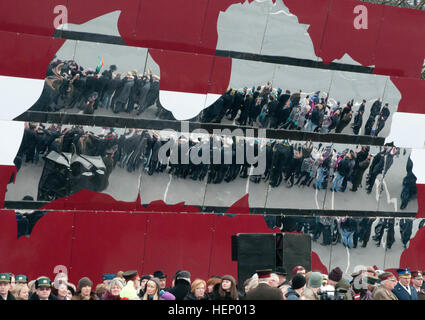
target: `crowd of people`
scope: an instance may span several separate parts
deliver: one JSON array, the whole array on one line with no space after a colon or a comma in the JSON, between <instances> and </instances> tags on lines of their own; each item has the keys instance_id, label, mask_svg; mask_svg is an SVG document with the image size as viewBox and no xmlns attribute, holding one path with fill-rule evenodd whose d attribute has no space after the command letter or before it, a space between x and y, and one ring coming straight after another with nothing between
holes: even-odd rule
<instances>
[{"instance_id":1,"label":"crowd of people","mask_svg":"<svg viewBox=\"0 0 425 320\"><path fill-rule=\"evenodd\" d=\"M309 132L328 133L332 132L341 133L350 123L353 134L358 135L364 123L364 135L378 136L390 116L389 103L382 104L382 99L378 99L372 104L368 119L363 119L366 109L367 101L363 99L357 110L353 111L354 103L354 98L343 106L339 101L333 104L329 101L326 92L321 95L320 90L311 95L302 93L302 90L294 93L290 91L271 87L273 83L269 82L265 85L250 88L246 87L239 89L231 88L214 103L203 111L194 120L206 123L221 123L224 117L240 125L256 126L265 128L293 130L301 130ZM123 75L117 72L117 67L112 65L100 74L100 70L85 69L72 60L63 61L56 58L49 66L42 95L30 110L53 112L65 109L77 108L85 114L93 114L97 108L109 109L116 114L123 112L139 115L146 111L150 106L156 105L156 116L161 119L174 119L171 113L162 107L159 100L160 79L149 70L143 74L138 74L136 70L130 71Z\"/></svg>"},{"instance_id":2,"label":"crowd of people","mask_svg":"<svg viewBox=\"0 0 425 320\"><path fill-rule=\"evenodd\" d=\"M159 102L160 77L154 74L149 70L142 74L138 74L137 70L129 71L125 75L118 72L116 66L112 65L101 73L99 69L94 70L89 68L85 69L77 64L75 60L64 60L56 59L49 65L42 94L39 100L29 110L36 111L55 112L64 109L69 109L76 108L80 110L85 114L92 114L99 108L110 110L116 114L121 112L132 113L134 110L138 116L156 103L156 116L162 119L168 119L172 118L171 113L164 109Z\"/></svg>"},{"instance_id":3,"label":"crowd of people","mask_svg":"<svg viewBox=\"0 0 425 320\"><path fill-rule=\"evenodd\" d=\"M237 89L231 88L212 105L202 112L201 121L205 122L220 123L224 117L240 125L258 126L264 128L295 130L301 130L309 132L329 133L333 132L340 133L351 123L353 134L358 135L363 125L363 119L367 101L363 99L356 113L353 109L354 105L354 98L343 106L339 101L333 105L328 100L328 96L325 92L324 97L320 97L320 90L311 95L305 94L301 91L293 93L289 90L284 91L280 88L273 88L270 81L266 85L257 87ZM384 127L390 115L389 104L385 103L382 107L382 99L378 98L372 105L369 116L364 125L364 135L378 136Z\"/></svg>"},{"instance_id":4,"label":"crowd of people","mask_svg":"<svg viewBox=\"0 0 425 320\"><path fill-rule=\"evenodd\" d=\"M15 275L11 273L0 273L0 300L174 300L178 301L185 300L195 301L208 300L223 300L227 301L244 300L425 300L425 287L421 270L411 271L408 267L397 269L397 276L389 271L380 270L376 267L364 267L350 275L344 274L340 268L336 267L327 274L312 270L308 272L304 266L295 266L289 276L285 270L280 267L279 271L270 269L258 270L239 287L233 275L212 276L207 280L198 278L193 279L190 272L186 270L177 270L167 288L167 275L161 270L155 270L153 274L139 275L138 270L120 271L115 274L111 273L104 274L101 281L95 286L92 280L87 277L81 278L76 286L69 281L66 273L58 273L53 282L48 276L43 276L30 280L24 275Z\"/></svg>"},{"instance_id":5,"label":"crowd of people","mask_svg":"<svg viewBox=\"0 0 425 320\"><path fill-rule=\"evenodd\" d=\"M359 247L366 248L371 239L378 248L385 242L385 250L390 250L396 241L395 236L395 225L398 220L400 237L403 248L407 249L410 240L413 234L413 219L405 218L398 219L394 218L375 218L341 217L341 218L325 216L317 217L275 216L267 214L264 218L269 228L279 227L284 232L296 232L311 235L312 241L317 242L321 238L320 246L328 246L340 244L350 249L355 249ZM425 225L425 218L418 223L418 230Z\"/></svg>"},{"instance_id":6,"label":"crowd of people","mask_svg":"<svg viewBox=\"0 0 425 320\"><path fill-rule=\"evenodd\" d=\"M51 151L101 157L106 167L106 172L103 187L93 191L102 191L108 186L107 178L117 165L129 172L135 172L141 167L150 175L167 172L181 179L187 178L216 184L233 181L237 178L250 179L252 183L268 182L273 189L284 183L289 189L295 186L302 188L309 187L320 190L329 189L333 192L345 192L349 181L352 186L349 191L356 192L363 186L367 193L371 193L379 176L385 177L401 152L400 148L389 146L382 147L379 152L372 154L369 146L362 146L355 150L348 148L337 151L334 144L324 145L320 143L316 146L311 142L290 142L286 140L260 139L230 136L207 136L173 137L153 130L127 129L119 136L114 128L102 128L102 132L97 134L86 130L81 126L66 127L62 129L61 125L51 124L47 127L42 124L26 123L23 140L14 163L19 170L23 162L36 163L41 155L48 155ZM416 178L413 172L413 163L409 157L406 166L406 175L402 181L401 202L400 209L404 209L417 192L416 187ZM252 150L254 156L264 153L265 169L263 174L251 175L251 170L259 165L248 163L248 157L244 156L244 163L237 160L238 150ZM201 153L209 150L208 162L193 163L194 158L204 159ZM160 152L166 143L169 147L165 153ZM213 157L218 154L221 161L217 164ZM366 170L366 183L363 185ZM92 171L97 171L95 165Z\"/></svg>"}]
</instances>

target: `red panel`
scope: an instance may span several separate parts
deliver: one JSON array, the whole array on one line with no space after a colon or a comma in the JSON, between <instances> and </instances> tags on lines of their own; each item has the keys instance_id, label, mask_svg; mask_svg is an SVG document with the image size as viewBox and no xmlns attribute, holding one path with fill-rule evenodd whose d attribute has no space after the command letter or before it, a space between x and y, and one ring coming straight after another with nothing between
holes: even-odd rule
<instances>
[{"instance_id":1,"label":"red panel","mask_svg":"<svg viewBox=\"0 0 425 320\"><path fill-rule=\"evenodd\" d=\"M230 81L232 66L232 58L216 57L214 59L208 90L208 93L223 94L225 93L229 85Z\"/></svg>"},{"instance_id":2,"label":"red panel","mask_svg":"<svg viewBox=\"0 0 425 320\"><path fill-rule=\"evenodd\" d=\"M199 278L208 279L208 268L211 258L210 253L213 227L214 215L194 214L157 214L149 214L146 244L144 258L143 273L151 273L156 270L160 269L170 276L172 275L179 269L190 270L192 279Z\"/></svg>"},{"instance_id":3,"label":"red panel","mask_svg":"<svg viewBox=\"0 0 425 320\"><path fill-rule=\"evenodd\" d=\"M208 0L174 0L176 1L160 0L153 1L149 0L141 0L135 37L131 45L170 50L196 52L200 51L202 29L206 12Z\"/></svg>"},{"instance_id":4,"label":"red panel","mask_svg":"<svg viewBox=\"0 0 425 320\"><path fill-rule=\"evenodd\" d=\"M161 50L153 49L149 49L149 52L156 63L160 66L161 72L161 90L186 92L206 94L208 90L208 84L212 68L214 57L212 56Z\"/></svg>"},{"instance_id":5,"label":"red panel","mask_svg":"<svg viewBox=\"0 0 425 320\"><path fill-rule=\"evenodd\" d=\"M42 275L46 275L52 279L54 278L54 269L56 265L65 265L69 270L71 259L71 247L72 239L74 214L69 212L49 212L44 217L39 220L33 229L30 237L23 236L17 239L17 226L15 213L9 211L5 213L0 213L0 225L4 226L0 235L0 241L1 245L0 254L0 270L6 270L4 272L12 272L16 274L22 273L33 279Z\"/></svg>"},{"instance_id":6,"label":"red panel","mask_svg":"<svg viewBox=\"0 0 425 320\"><path fill-rule=\"evenodd\" d=\"M140 207L137 204L137 200L134 202L130 202L118 201L109 195L84 189L79 192L74 194L67 197L61 198L50 203L42 207L47 210L57 209L78 210L115 211L133 211Z\"/></svg>"},{"instance_id":7,"label":"red panel","mask_svg":"<svg viewBox=\"0 0 425 320\"><path fill-rule=\"evenodd\" d=\"M313 42L314 47L316 56L320 56L320 49L322 41L331 0L305 0L301 1L297 0L284 0L284 4L288 7L291 13L296 15L300 23L305 24L309 24L308 32Z\"/></svg>"},{"instance_id":8,"label":"red panel","mask_svg":"<svg viewBox=\"0 0 425 320\"><path fill-rule=\"evenodd\" d=\"M76 213L75 227L75 238L73 242L72 253L72 271L69 278L76 283L82 276L87 276L92 280L94 284L102 282L101 277L102 273L115 273L121 270L141 270L144 247L144 241L146 229L146 215L142 214L99 212L94 212L85 211Z\"/></svg>"},{"instance_id":9,"label":"red panel","mask_svg":"<svg viewBox=\"0 0 425 320\"><path fill-rule=\"evenodd\" d=\"M361 3L355 0L346 0L344 1L332 1L328 16L325 30L321 47L320 55L325 63L329 63L336 59L341 59L346 52L355 60L359 62L363 65L374 65L378 35L385 6L373 4ZM354 26L354 18L359 15L354 13L354 8L360 5L364 5L367 9L367 29L363 29L357 30Z\"/></svg>"},{"instance_id":10,"label":"red panel","mask_svg":"<svg viewBox=\"0 0 425 320\"><path fill-rule=\"evenodd\" d=\"M0 46L0 75L5 76L22 77L26 78L43 79L45 78L47 69L49 64L54 57L56 53L63 44L65 40L61 39L56 39L47 37L7 32L0 32L0 43L7 43L7 45Z\"/></svg>"},{"instance_id":11,"label":"red panel","mask_svg":"<svg viewBox=\"0 0 425 320\"><path fill-rule=\"evenodd\" d=\"M418 113L425 114L425 107L424 103L425 99L425 81L423 80L407 78L395 77L391 77L391 80L401 93L401 99L398 106L397 112Z\"/></svg>"},{"instance_id":12,"label":"red panel","mask_svg":"<svg viewBox=\"0 0 425 320\"><path fill-rule=\"evenodd\" d=\"M417 184L417 195L418 207L418 211L417 213L416 218L425 218L425 184Z\"/></svg>"},{"instance_id":13,"label":"red panel","mask_svg":"<svg viewBox=\"0 0 425 320\"><path fill-rule=\"evenodd\" d=\"M384 6L384 18L379 36L376 54L376 66L374 74L386 74L396 76L419 78L425 58L425 34L423 31L425 28L425 11L401 8L397 8L390 6Z\"/></svg>"},{"instance_id":14,"label":"red panel","mask_svg":"<svg viewBox=\"0 0 425 320\"><path fill-rule=\"evenodd\" d=\"M410 240L408 249L404 250L400 258L400 267L404 268L408 267L412 270L425 270L425 257L424 253L425 245L425 228L420 228L417 232L414 238Z\"/></svg>"},{"instance_id":15,"label":"red panel","mask_svg":"<svg viewBox=\"0 0 425 320\"><path fill-rule=\"evenodd\" d=\"M67 0L56 0L42 1L21 0L17 1L0 1L0 30L6 30L16 32L42 35L51 36L54 31L54 19L58 14L54 14L54 8L58 5L62 5L67 6Z\"/></svg>"}]
</instances>

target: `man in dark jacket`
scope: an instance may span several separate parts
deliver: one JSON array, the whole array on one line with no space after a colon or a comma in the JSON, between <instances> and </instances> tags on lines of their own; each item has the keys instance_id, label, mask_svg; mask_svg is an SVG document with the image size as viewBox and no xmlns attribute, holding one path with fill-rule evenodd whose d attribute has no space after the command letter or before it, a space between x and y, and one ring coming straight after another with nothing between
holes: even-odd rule
<instances>
[{"instance_id":1,"label":"man in dark jacket","mask_svg":"<svg viewBox=\"0 0 425 320\"><path fill-rule=\"evenodd\" d=\"M177 273L175 282L174 287L169 290L169 292L175 296L176 300L183 300L187 296L191 289L191 283L190 279L191 275L189 271L182 270Z\"/></svg>"},{"instance_id":2,"label":"man in dark jacket","mask_svg":"<svg viewBox=\"0 0 425 320\"><path fill-rule=\"evenodd\" d=\"M11 286L11 275L8 273L1 273L0 276L0 300L16 300L9 290L10 290Z\"/></svg>"},{"instance_id":3,"label":"man in dark jacket","mask_svg":"<svg viewBox=\"0 0 425 320\"><path fill-rule=\"evenodd\" d=\"M291 281L291 288L288 289L288 291L285 296L287 301L288 300L300 300L300 298L306 286L306 281L305 277L301 274L296 274Z\"/></svg>"},{"instance_id":4,"label":"man in dark jacket","mask_svg":"<svg viewBox=\"0 0 425 320\"><path fill-rule=\"evenodd\" d=\"M385 152L379 152L373 159L369 171L369 175L367 181L368 186L367 187L367 193L370 194L372 190L375 183L376 177L383 172L385 162L384 158L385 156Z\"/></svg>"},{"instance_id":5,"label":"man in dark jacket","mask_svg":"<svg viewBox=\"0 0 425 320\"><path fill-rule=\"evenodd\" d=\"M386 120L389 118L390 114L388 103L386 103L382 109L379 116L377 128L375 134L375 136L378 136L379 132L384 128Z\"/></svg>"},{"instance_id":6,"label":"man in dark jacket","mask_svg":"<svg viewBox=\"0 0 425 320\"><path fill-rule=\"evenodd\" d=\"M410 286L411 274L409 268L405 269L401 268L396 270L399 276L399 281L392 291L396 297L400 300L418 300L418 297L416 289L411 285Z\"/></svg>"},{"instance_id":7,"label":"man in dark jacket","mask_svg":"<svg viewBox=\"0 0 425 320\"><path fill-rule=\"evenodd\" d=\"M268 269L266 270L258 270L257 272L259 280L259 285L255 288L250 290L245 296L245 300L283 300L283 295L281 290L277 288L270 286L269 282L271 279L271 275L272 269Z\"/></svg>"},{"instance_id":8,"label":"man in dark jacket","mask_svg":"<svg viewBox=\"0 0 425 320\"><path fill-rule=\"evenodd\" d=\"M332 184L331 191L337 192L340 188L344 178L349 176L350 171L351 153L349 152L339 163L337 169L337 173L334 179L333 186Z\"/></svg>"},{"instance_id":9,"label":"man in dark jacket","mask_svg":"<svg viewBox=\"0 0 425 320\"><path fill-rule=\"evenodd\" d=\"M381 99L379 99L375 101L371 107L370 116L371 117L375 118L380 112L382 104Z\"/></svg>"},{"instance_id":10,"label":"man in dark jacket","mask_svg":"<svg viewBox=\"0 0 425 320\"><path fill-rule=\"evenodd\" d=\"M35 284L36 292L30 296L29 300L58 300L56 296L55 295L51 293L51 282L49 278L47 277L41 277L36 280Z\"/></svg>"},{"instance_id":11,"label":"man in dark jacket","mask_svg":"<svg viewBox=\"0 0 425 320\"><path fill-rule=\"evenodd\" d=\"M354 121L352 126L353 132L356 135L358 135L361 127L362 127L363 119L363 115L364 111L359 110L355 117L354 116Z\"/></svg>"}]
</instances>

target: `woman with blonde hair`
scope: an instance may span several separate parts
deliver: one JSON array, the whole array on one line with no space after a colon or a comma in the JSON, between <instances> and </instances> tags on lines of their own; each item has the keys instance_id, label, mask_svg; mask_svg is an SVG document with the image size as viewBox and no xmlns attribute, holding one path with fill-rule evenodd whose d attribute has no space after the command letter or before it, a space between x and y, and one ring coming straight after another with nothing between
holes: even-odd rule
<instances>
[{"instance_id":1,"label":"woman with blonde hair","mask_svg":"<svg viewBox=\"0 0 425 320\"><path fill-rule=\"evenodd\" d=\"M205 281L201 279L196 279L192 282L191 286L191 290L184 299L185 300L209 300L209 296L206 292L206 290L207 286Z\"/></svg>"},{"instance_id":2,"label":"woman with blonde hair","mask_svg":"<svg viewBox=\"0 0 425 320\"><path fill-rule=\"evenodd\" d=\"M147 281L146 286L145 294L143 296L141 300L160 300L160 282L158 278L152 278Z\"/></svg>"},{"instance_id":3,"label":"woman with blonde hair","mask_svg":"<svg viewBox=\"0 0 425 320\"><path fill-rule=\"evenodd\" d=\"M11 292L16 299L17 300L29 300L29 288L27 284L21 284L19 283L18 285L17 283Z\"/></svg>"}]
</instances>

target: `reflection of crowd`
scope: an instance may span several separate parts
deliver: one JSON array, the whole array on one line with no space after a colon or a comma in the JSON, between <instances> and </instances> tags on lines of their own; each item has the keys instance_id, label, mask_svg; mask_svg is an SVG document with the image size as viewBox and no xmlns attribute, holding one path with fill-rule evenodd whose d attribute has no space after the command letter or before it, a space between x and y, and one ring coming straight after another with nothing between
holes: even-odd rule
<instances>
[{"instance_id":1,"label":"reflection of crowd","mask_svg":"<svg viewBox=\"0 0 425 320\"><path fill-rule=\"evenodd\" d=\"M68 159L72 175L60 165L60 160L57 165L47 166L44 161L44 168L42 176L40 180L39 189L38 200L53 200L77 191L82 188L82 181L81 177L99 177L99 179L92 179L93 185L85 185L86 188L95 191L103 191L108 185L109 176L113 169L114 163L113 156L119 139L113 129L104 129L102 133L97 135L89 131L84 131L81 126L76 126L64 128L60 125L51 124L47 125L32 123L26 123L22 142L14 162L19 172L23 162L37 164L40 160L40 156L45 157L54 153L58 155L70 154L74 155L75 162ZM101 166L104 167L104 172L99 173L99 162L95 163L88 169L83 166L76 165L78 159L85 161L81 158L75 157L75 155L83 156L86 161L90 162L91 157L97 157L101 158L102 162ZM71 189L70 184L74 184Z\"/></svg>"},{"instance_id":2,"label":"reflection of crowd","mask_svg":"<svg viewBox=\"0 0 425 320\"><path fill-rule=\"evenodd\" d=\"M292 144L282 140L268 140L262 144L258 139L235 137L206 136L202 137L180 137L176 139L154 131L138 129L127 129L119 138L113 129L105 129L101 135L95 135L77 126L61 130L61 126L51 125L47 128L42 125L37 126L30 123L25 130L24 137L15 162L19 168L24 156L27 162L37 162L40 154L47 154L51 151L82 154L90 156L102 156L109 174L116 164L130 172L137 171L141 166L150 175L167 171L178 178L204 181L216 184L233 181L238 177L247 178L253 183L268 182L273 189L284 183L289 188L296 186L304 188L311 186L318 190L330 188L332 192L345 192L349 181L352 185L350 191L355 192L361 187L364 176L367 170L365 189L367 193L371 193L379 176L385 177L393 164L394 158L399 156L401 149L394 147L384 147L374 155L370 153L370 148L366 145L355 151L348 148L339 152L330 145L325 146L321 144L316 147L310 142ZM413 164L409 157L406 168L407 174L403 180L401 209L405 208L410 200L416 193L416 178L412 171ZM264 155L265 169L263 174L257 174L252 170L259 165L250 163L247 156L243 157L243 161L238 160L241 149L245 156L244 150L252 150L253 156L259 156L260 152ZM194 159L206 159L201 153L209 150L209 162L201 161L194 163ZM167 149L162 155L160 149ZM219 161L213 158L218 154ZM161 148L167 144L169 148ZM187 163L181 160L187 158Z\"/></svg>"},{"instance_id":3,"label":"reflection of crowd","mask_svg":"<svg viewBox=\"0 0 425 320\"><path fill-rule=\"evenodd\" d=\"M338 102L332 107L328 102L328 98L319 98L320 91L315 92L312 96L308 95L303 98L301 91L293 93L272 87L269 81L267 85L236 90L231 88L211 106L204 110L201 118L202 122L220 123L224 117L235 122L240 125L267 127L275 129L300 130L311 132L329 133L331 132L340 133L352 122L351 126L354 134L358 135L363 125L363 116L365 112L366 100L362 101L355 115L353 109L354 99L348 102L344 107ZM384 127L386 121L390 115L388 103L383 106L380 98L373 103L370 111L370 115L364 126L364 135L377 136ZM376 117L378 120L375 126Z\"/></svg>"},{"instance_id":4,"label":"reflection of crowd","mask_svg":"<svg viewBox=\"0 0 425 320\"><path fill-rule=\"evenodd\" d=\"M377 218L361 218L347 217L343 218L327 217L292 217L266 216L265 219L270 229L276 226L281 227L283 232L300 232L311 235L314 242L318 241L321 236L322 238L320 244L324 246L335 245L339 243L351 249L359 246L366 248L371 237L372 233L372 226ZM378 247L382 246L386 249L391 249L395 241L395 218L380 218L374 228L374 233L372 239ZM406 249L411 238L413 230L413 219L399 219L399 228L402 245ZM422 228L425 223L425 218L420 223L418 228Z\"/></svg>"},{"instance_id":5,"label":"reflection of crowd","mask_svg":"<svg viewBox=\"0 0 425 320\"><path fill-rule=\"evenodd\" d=\"M31 110L36 111L58 111L65 108L77 108L83 111L84 114L93 114L97 108L109 109L116 113L124 112L131 113L136 110L137 116L156 103L157 109L156 115L161 118L166 118L170 116L169 112L162 108L158 100L160 83L160 78L152 74L150 70L143 74L137 74L137 70L130 71L123 75L116 72L117 68L115 65L111 65L109 69L104 71L100 74L100 70L85 69L77 64L75 61L68 61L54 60L49 66L42 95Z\"/></svg>"},{"instance_id":6,"label":"reflection of crowd","mask_svg":"<svg viewBox=\"0 0 425 320\"><path fill-rule=\"evenodd\" d=\"M304 96L301 91L293 93L287 90L273 88L270 82L263 86L239 89L230 89L197 117L201 122L210 123L221 123L224 118L234 121L239 125L257 126L265 128L295 130L323 133L341 133L350 123L354 134L358 135L364 126L363 134L377 136L384 127L390 115L388 103L383 106L381 99L377 99L371 107L368 119L363 119L367 102L364 99L355 113L353 109L354 99L348 102L344 107L339 101L334 105L329 102L326 93L324 98L320 96L320 91ZM85 69L72 60L66 61L54 60L49 66L43 92L40 98L30 110L37 111L47 111L51 112L69 108L78 108L85 114L92 114L98 109L109 109L115 113L125 112L130 114L134 112L139 115L146 111L151 105L156 105L156 116L161 119L174 119L173 115L161 106L159 99L160 78L152 74L150 70L143 74L138 74L136 70L130 71L123 75L116 72L117 67L112 65L100 74L99 70Z\"/></svg>"},{"instance_id":7,"label":"reflection of crowd","mask_svg":"<svg viewBox=\"0 0 425 320\"><path fill-rule=\"evenodd\" d=\"M270 187L277 187L284 181L288 188L295 186L301 187L312 186L318 190L330 188L333 192L345 192L349 181L352 185L351 191L355 193L362 184L364 175L367 170L365 189L367 193L371 193L379 175L385 177L393 164L394 158L399 156L401 149L394 147L385 147L373 156L368 146L364 146L357 151L347 149L338 152L330 146L319 145L316 149L311 142L291 144L287 141L275 140L268 140L264 143L254 139L246 139L239 137L208 137L189 139L182 137L172 142L166 154L161 158L159 149L171 140L156 133L138 130L134 131L130 130L120 137L117 157L121 167L126 167L130 172L135 170L135 159L143 158L143 166L149 175L159 172L165 172L168 166L168 172L179 178L203 181L216 184L233 181L238 177L249 178L251 182L258 183L262 180L269 181ZM413 162L409 159L406 167L407 174L403 181L402 201L401 209L405 208L410 199L416 194L416 178L412 172ZM248 163L248 157L244 157L244 162L237 162L238 150L246 150L250 148L256 157L262 151L266 162L264 175L251 175L252 170L257 164ZM209 163L194 163L193 159L202 158L202 154L205 150L209 150ZM214 154L220 154L220 164L215 164L213 158ZM169 161L173 159L188 159L187 163ZM224 159L231 159L228 164Z\"/></svg>"}]
</instances>

